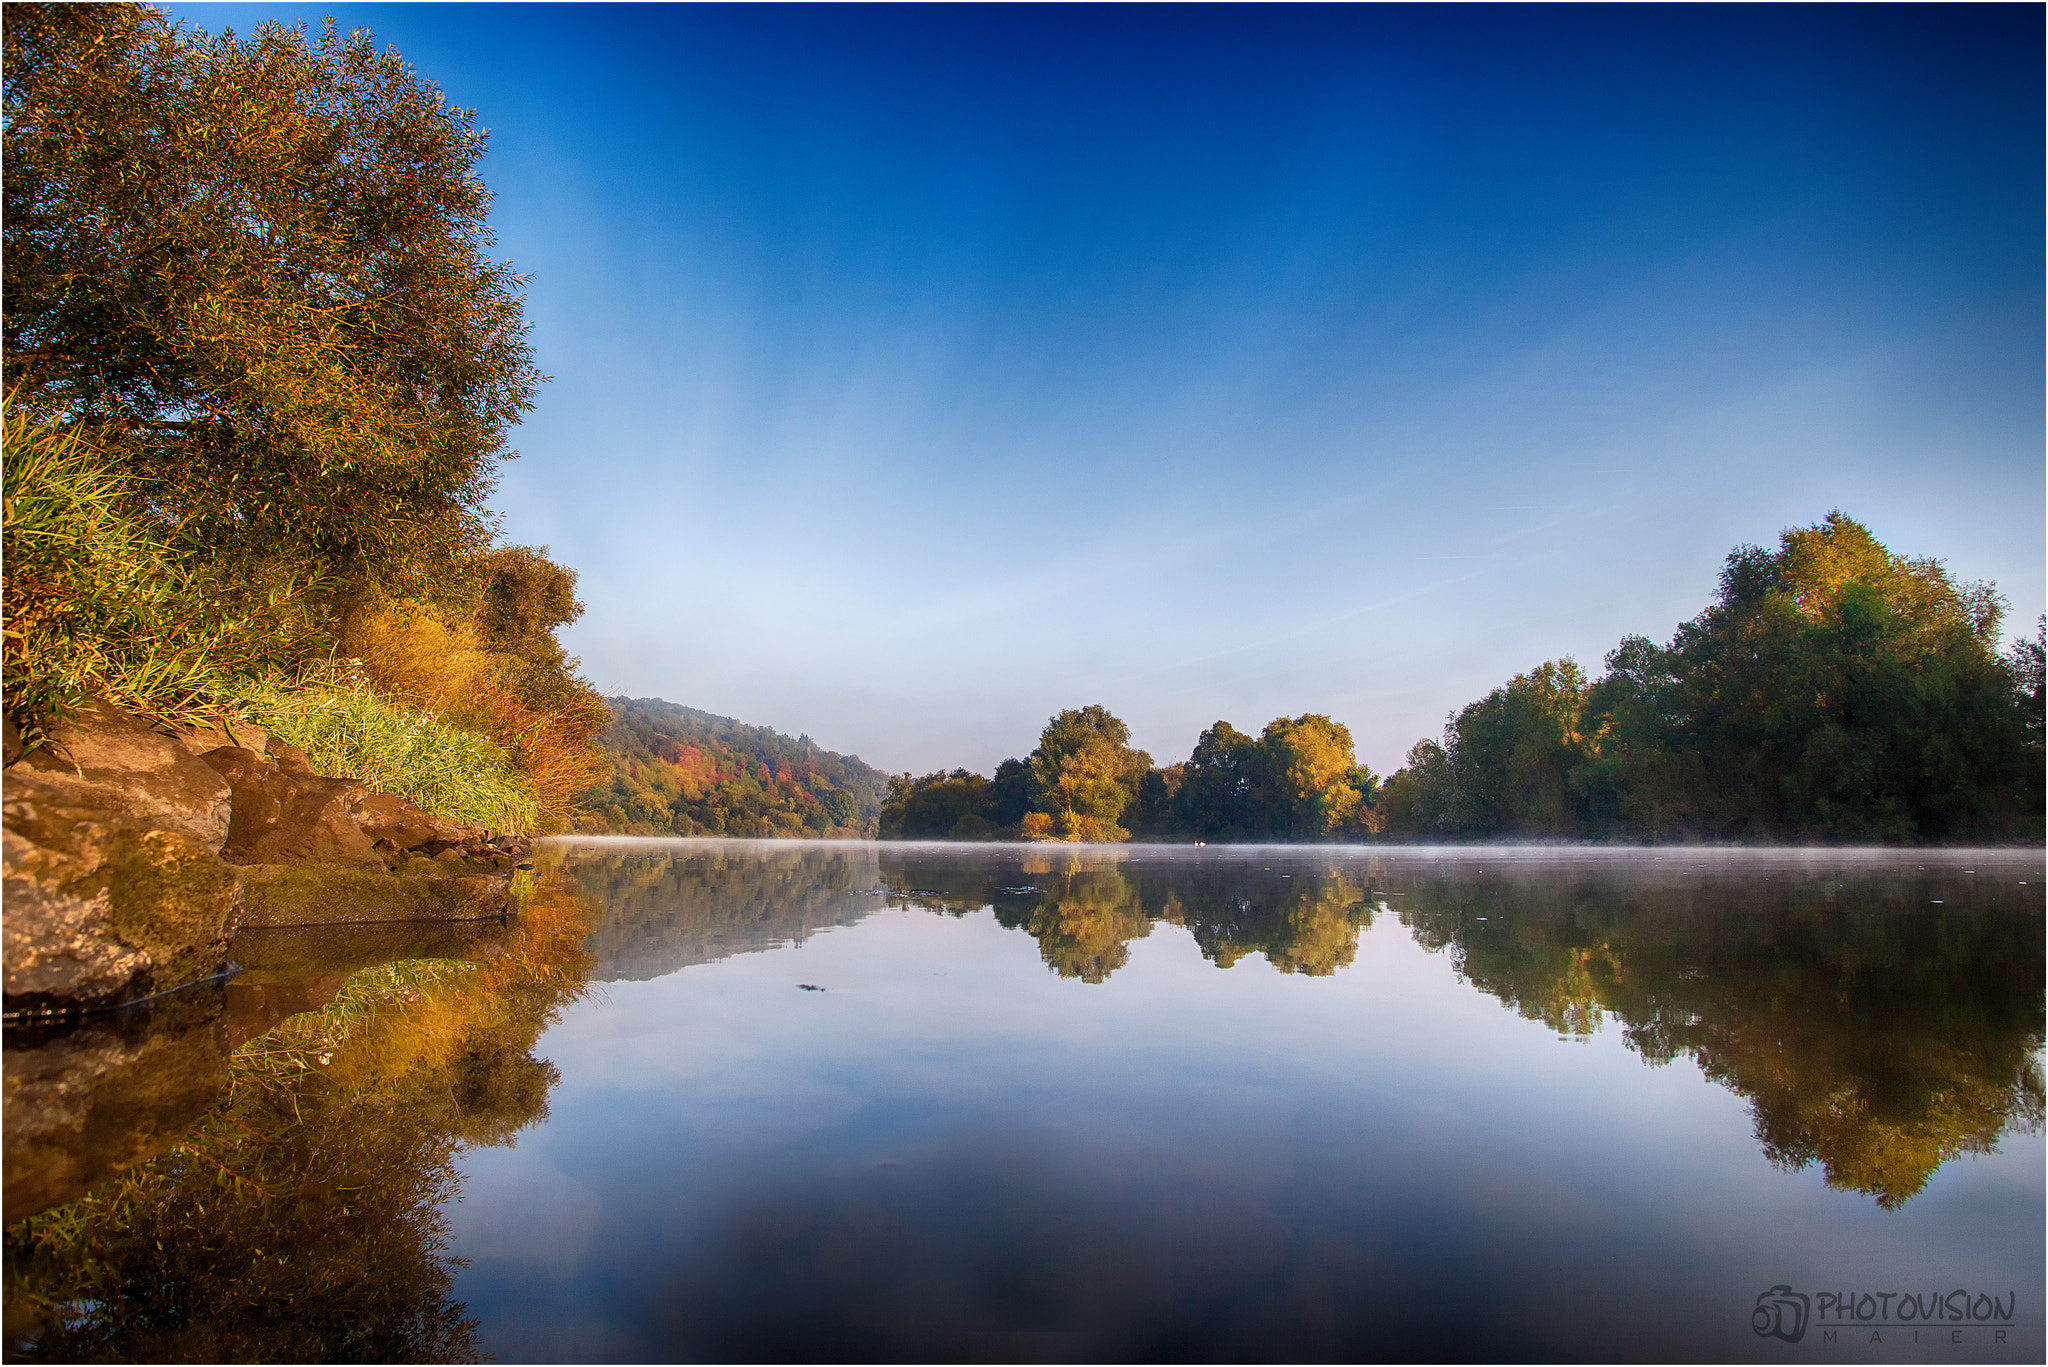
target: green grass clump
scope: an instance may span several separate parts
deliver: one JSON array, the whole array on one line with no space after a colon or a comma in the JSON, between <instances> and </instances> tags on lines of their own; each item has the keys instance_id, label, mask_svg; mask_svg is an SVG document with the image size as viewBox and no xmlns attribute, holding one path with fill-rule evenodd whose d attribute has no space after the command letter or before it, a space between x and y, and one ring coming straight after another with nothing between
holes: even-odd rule
<instances>
[{"instance_id":1,"label":"green grass clump","mask_svg":"<svg viewBox=\"0 0 2048 1367\"><path fill-rule=\"evenodd\" d=\"M482 824L495 831L530 831L540 812L530 785L519 775L510 752L497 742L387 701L359 681L343 681L291 687L273 686L252 690L243 707L251 720L306 753L318 773L365 780L377 791L395 794L440 817Z\"/></svg>"},{"instance_id":2,"label":"green grass clump","mask_svg":"<svg viewBox=\"0 0 2048 1367\"><path fill-rule=\"evenodd\" d=\"M128 476L78 430L49 427L10 402L5 416L4 505L0 510L0 559L4 566L5 704L25 741L33 746L90 694L174 720L232 709L245 679L299 654L311 630L302 599L306 584L281 584L260 593L179 543L175 531L150 514Z\"/></svg>"}]
</instances>

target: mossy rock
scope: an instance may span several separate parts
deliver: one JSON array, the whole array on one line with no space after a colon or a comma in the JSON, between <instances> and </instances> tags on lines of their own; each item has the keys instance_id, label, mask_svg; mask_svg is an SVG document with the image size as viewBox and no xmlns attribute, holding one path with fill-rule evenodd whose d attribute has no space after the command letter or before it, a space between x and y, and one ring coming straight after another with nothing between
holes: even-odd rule
<instances>
[{"instance_id":1,"label":"mossy rock","mask_svg":"<svg viewBox=\"0 0 2048 1367\"><path fill-rule=\"evenodd\" d=\"M504 915L516 909L509 874L438 877L365 871L331 866L289 865L246 865L241 869L244 898L242 925L249 928L389 922L473 920Z\"/></svg>"},{"instance_id":2,"label":"mossy rock","mask_svg":"<svg viewBox=\"0 0 2048 1367\"><path fill-rule=\"evenodd\" d=\"M502 921L486 920L297 925L254 928L244 925L229 947L229 955L244 971L235 981L264 983L355 972L360 969L406 959L456 959L478 962L500 953L511 930Z\"/></svg>"}]
</instances>

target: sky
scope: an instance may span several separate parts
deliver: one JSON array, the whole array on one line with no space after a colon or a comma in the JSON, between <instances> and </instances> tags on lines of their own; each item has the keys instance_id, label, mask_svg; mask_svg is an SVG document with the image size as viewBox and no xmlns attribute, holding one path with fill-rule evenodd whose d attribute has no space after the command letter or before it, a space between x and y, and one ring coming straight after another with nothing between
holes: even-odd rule
<instances>
[{"instance_id":1,"label":"sky","mask_svg":"<svg viewBox=\"0 0 2048 1367\"><path fill-rule=\"evenodd\" d=\"M1725 555L1842 508L1899 553L1942 558L1959 579L1996 581L2021 632L2044 610L2043 11L2039 6L1168 7L192 4L168 11L211 32L273 20L369 29L488 128L495 250L521 270L543 386L497 486L504 535L576 568L586 615L563 635L593 684L803 734L893 772L991 766L1029 750L1054 711L1101 702L1161 764L1185 758L1203 729L1317 711L1348 725L1363 761L1385 774L1454 710L1545 660L1570 655L1593 672L1624 635L1664 640L1711 601Z\"/></svg>"}]
</instances>

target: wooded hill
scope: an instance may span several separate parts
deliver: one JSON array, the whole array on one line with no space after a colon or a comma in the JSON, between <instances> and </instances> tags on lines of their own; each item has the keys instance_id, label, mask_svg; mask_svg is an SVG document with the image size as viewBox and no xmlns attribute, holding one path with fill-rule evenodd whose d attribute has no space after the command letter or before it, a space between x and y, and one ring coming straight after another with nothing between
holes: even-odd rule
<instances>
[{"instance_id":1,"label":"wooded hill","mask_svg":"<svg viewBox=\"0 0 2048 1367\"><path fill-rule=\"evenodd\" d=\"M613 767L610 782L585 792L575 828L580 832L659 836L720 836L778 838L872 838L888 777L856 758L821 749L808 735L790 736L660 699L608 698L614 719L599 740Z\"/></svg>"}]
</instances>

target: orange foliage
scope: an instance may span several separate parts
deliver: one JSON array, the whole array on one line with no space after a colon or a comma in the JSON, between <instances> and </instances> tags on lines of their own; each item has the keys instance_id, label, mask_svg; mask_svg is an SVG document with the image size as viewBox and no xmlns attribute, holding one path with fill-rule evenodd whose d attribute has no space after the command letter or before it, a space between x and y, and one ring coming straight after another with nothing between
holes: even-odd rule
<instances>
[{"instance_id":1,"label":"orange foliage","mask_svg":"<svg viewBox=\"0 0 2048 1367\"><path fill-rule=\"evenodd\" d=\"M602 697L578 680L487 648L472 623L449 623L427 606L382 605L356 613L344 631L344 645L378 692L503 744L531 786L545 823L557 824L569 813L577 795L605 778L610 766L595 739L611 719Z\"/></svg>"}]
</instances>

